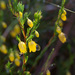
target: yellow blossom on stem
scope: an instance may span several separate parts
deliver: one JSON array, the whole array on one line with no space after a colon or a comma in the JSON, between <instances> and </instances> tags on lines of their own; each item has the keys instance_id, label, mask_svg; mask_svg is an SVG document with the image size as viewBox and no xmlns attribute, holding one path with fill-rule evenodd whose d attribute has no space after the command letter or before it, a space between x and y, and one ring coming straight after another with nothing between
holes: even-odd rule
<instances>
[{"instance_id":1,"label":"yellow blossom on stem","mask_svg":"<svg viewBox=\"0 0 75 75\"><path fill-rule=\"evenodd\" d=\"M10 35L15 38L17 34L16 33L14 30L10 32Z\"/></svg>"},{"instance_id":2,"label":"yellow blossom on stem","mask_svg":"<svg viewBox=\"0 0 75 75\"><path fill-rule=\"evenodd\" d=\"M23 14L24 13L20 12L19 13L20 20L22 18Z\"/></svg>"},{"instance_id":3,"label":"yellow blossom on stem","mask_svg":"<svg viewBox=\"0 0 75 75\"><path fill-rule=\"evenodd\" d=\"M17 23L17 25L15 25L14 30L16 34L19 34L20 32L20 27Z\"/></svg>"},{"instance_id":4,"label":"yellow blossom on stem","mask_svg":"<svg viewBox=\"0 0 75 75\"><path fill-rule=\"evenodd\" d=\"M26 44L24 42L20 41L18 45L19 49L21 53L26 53L27 52L26 48Z\"/></svg>"},{"instance_id":5,"label":"yellow blossom on stem","mask_svg":"<svg viewBox=\"0 0 75 75\"><path fill-rule=\"evenodd\" d=\"M7 28L7 24L4 22L2 22L2 24L3 28Z\"/></svg>"},{"instance_id":6,"label":"yellow blossom on stem","mask_svg":"<svg viewBox=\"0 0 75 75\"><path fill-rule=\"evenodd\" d=\"M0 49L2 49L0 51L5 54L7 54L7 50L5 45L2 45Z\"/></svg>"},{"instance_id":7,"label":"yellow blossom on stem","mask_svg":"<svg viewBox=\"0 0 75 75\"><path fill-rule=\"evenodd\" d=\"M61 33L61 28L58 26L57 25L56 31L57 33Z\"/></svg>"},{"instance_id":8,"label":"yellow blossom on stem","mask_svg":"<svg viewBox=\"0 0 75 75\"><path fill-rule=\"evenodd\" d=\"M28 26L32 28L33 26L33 22L29 19L27 19L27 22Z\"/></svg>"},{"instance_id":9,"label":"yellow blossom on stem","mask_svg":"<svg viewBox=\"0 0 75 75\"><path fill-rule=\"evenodd\" d=\"M39 35L38 31L35 30L35 33L36 37L39 37Z\"/></svg>"},{"instance_id":10,"label":"yellow blossom on stem","mask_svg":"<svg viewBox=\"0 0 75 75\"><path fill-rule=\"evenodd\" d=\"M38 44L34 43L36 42L31 40L28 44L29 50L29 52L36 52L36 45Z\"/></svg>"},{"instance_id":11,"label":"yellow blossom on stem","mask_svg":"<svg viewBox=\"0 0 75 75\"><path fill-rule=\"evenodd\" d=\"M67 20L67 18L65 14L62 14L61 17L62 20L65 21Z\"/></svg>"},{"instance_id":12,"label":"yellow blossom on stem","mask_svg":"<svg viewBox=\"0 0 75 75\"><path fill-rule=\"evenodd\" d=\"M15 64L16 66L20 66L20 60L16 58L15 60Z\"/></svg>"},{"instance_id":13,"label":"yellow blossom on stem","mask_svg":"<svg viewBox=\"0 0 75 75\"><path fill-rule=\"evenodd\" d=\"M66 38L64 33L62 31L58 36L60 41L63 43L67 42L66 41Z\"/></svg>"},{"instance_id":14,"label":"yellow blossom on stem","mask_svg":"<svg viewBox=\"0 0 75 75\"><path fill-rule=\"evenodd\" d=\"M12 51L9 55L9 58L12 63L14 60L14 53Z\"/></svg>"},{"instance_id":15,"label":"yellow blossom on stem","mask_svg":"<svg viewBox=\"0 0 75 75\"><path fill-rule=\"evenodd\" d=\"M0 3L1 5L1 7L4 11L6 9L6 5L4 1L1 1Z\"/></svg>"},{"instance_id":16,"label":"yellow blossom on stem","mask_svg":"<svg viewBox=\"0 0 75 75\"><path fill-rule=\"evenodd\" d=\"M63 9L63 14L66 15L68 13L64 10Z\"/></svg>"},{"instance_id":17,"label":"yellow blossom on stem","mask_svg":"<svg viewBox=\"0 0 75 75\"><path fill-rule=\"evenodd\" d=\"M51 75L50 71L48 70L47 69L46 75Z\"/></svg>"},{"instance_id":18,"label":"yellow blossom on stem","mask_svg":"<svg viewBox=\"0 0 75 75\"><path fill-rule=\"evenodd\" d=\"M63 21L61 20L59 20L59 26L63 27Z\"/></svg>"}]
</instances>

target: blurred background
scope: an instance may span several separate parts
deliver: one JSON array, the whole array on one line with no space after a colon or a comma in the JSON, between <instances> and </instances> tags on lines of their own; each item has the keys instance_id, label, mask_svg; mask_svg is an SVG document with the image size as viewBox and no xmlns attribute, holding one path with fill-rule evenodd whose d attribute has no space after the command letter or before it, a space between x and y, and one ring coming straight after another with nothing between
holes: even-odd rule
<instances>
[{"instance_id":1,"label":"blurred background","mask_svg":"<svg viewBox=\"0 0 75 75\"><path fill-rule=\"evenodd\" d=\"M38 63L35 68L32 69L32 65L33 65L36 58L45 47L48 43L48 42L53 35L54 32L55 22L57 19L58 13L60 8L59 7L61 4L62 0L19 0L17 1L22 1L25 6L25 10L23 11L27 12L31 12L31 15L29 17L32 21L34 18L34 13L39 10L43 11L42 12L42 18L40 22L40 25L37 30L39 32L40 36L39 38L34 38L35 41L39 44L41 48L40 51L39 51L35 53L31 53L29 56L29 57L28 61L26 65L26 69L31 72L32 75L39 75L39 74L42 70L44 64L47 59L49 54L54 47L55 50L51 58L52 58L49 62L51 62L51 66L49 63L47 64L51 67L47 68L51 71L51 75L75 75L75 0L66 0L65 7L66 8L70 10L74 11L74 13L67 11L67 21L63 22L62 23L63 31L65 34L67 38L67 42L64 44L61 43L57 37L57 39L48 49L44 54L40 60L39 59ZM8 4L8 0L0 0L0 47L3 44L5 44L7 48L7 49L9 52L12 47L12 50L17 50L19 51L17 46L18 42L16 39L16 35L19 34L23 34L20 31L16 34L13 33L14 27L18 25L18 21L17 21L15 16L10 12ZM7 65L8 59L9 61L8 54L5 54L0 51L0 75L10 75L8 71L6 70L5 65L6 63ZM16 72L18 69L21 70L22 62L21 60L21 65L20 67L16 67L13 71L14 72L13 75L19 75ZM1 5L1 1L4 1L6 5L6 6L2 8ZM27 29L27 23L25 23L25 29ZM23 40L23 36L21 35L22 40Z\"/></svg>"}]
</instances>

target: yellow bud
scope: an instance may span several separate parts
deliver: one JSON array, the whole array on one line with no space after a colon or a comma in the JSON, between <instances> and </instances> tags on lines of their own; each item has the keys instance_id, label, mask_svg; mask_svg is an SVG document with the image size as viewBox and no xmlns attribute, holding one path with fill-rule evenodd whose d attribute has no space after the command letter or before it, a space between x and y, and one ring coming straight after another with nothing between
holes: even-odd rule
<instances>
[{"instance_id":1,"label":"yellow bud","mask_svg":"<svg viewBox=\"0 0 75 75\"><path fill-rule=\"evenodd\" d=\"M9 56L10 61L13 62L14 60L14 53L12 51Z\"/></svg>"},{"instance_id":2,"label":"yellow bud","mask_svg":"<svg viewBox=\"0 0 75 75\"><path fill-rule=\"evenodd\" d=\"M20 12L19 13L20 20L22 18L23 14L24 13Z\"/></svg>"},{"instance_id":3,"label":"yellow bud","mask_svg":"<svg viewBox=\"0 0 75 75\"><path fill-rule=\"evenodd\" d=\"M26 53L27 52L26 48L26 44L24 42L20 41L18 45L19 49L21 53Z\"/></svg>"},{"instance_id":4,"label":"yellow bud","mask_svg":"<svg viewBox=\"0 0 75 75\"><path fill-rule=\"evenodd\" d=\"M32 28L33 26L33 22L29 19L27 19L27 22L28 26Z\"/></svg>"},{"instance_id":5,"label":"yellow bud","mask_svg":"<svg viewBox=\"0 0 75 75\"><path fill-rule=\"evenodd\" d=\"M46 75L51 75L50 71L48 70L47 69Z\"/></svg>"},{"instance_id":6,"label":"yellow bud","mask_svg":"<svg viewBox=\"0 0 75 75\"><path fill-rule=\"evenodd\" d=\"M59 20L59 26L63 27L63 21L61 20Z\"/></svg>"},{"instance_id":7,"label":"yellow bud","mask_svg":"<svg viewBox=\"0 0 75 75\"><path fill-rule=\"evenodd\" d=\"M66 38L64 33L62 31L58 36L60 41L63 43L67 42L66 41Z\"/></svg>"},{"instance_id":8,"label":"yellow bud","mask_svg":"<svg viewBox=\"0 0 75 75\"><path fill-rule=\"evenodd\" d=\"M7 54L7 50L5 45L3 45L2 44L1 49L0 51L5 54Z\"/></svg>"},{"instance_id":9,"label":"yellow bud","mask_svg":"<svg viewBox=\"0 0 75 75\"><path fill-rule=\"evenodd\" d=\"M2 1L1 2L0 1L1 7L3 10L6 9L6 5L4 1Z\"/></svg>"},{"instance_id":10,"label":"yellow bud","mask_svg":"<svg viewBox=\"0 0 75 75\"><path fill-rule=\"evenodd\" d=\"M15 31L11 31L10 34L14 39L16 36L16 32Z\"/></svg>"},{"instance_id":11,"label":"yellow bud","mask_svg":"<svg viewBox=\"0 0 75 75\"><path fill-rule=\"evenodd\" d=\"M7 39L3 36L0 36L0 38L4 43L6 40Z\"/></svg>"},{"instance_id":12,"label":"yellow bud","mask_svg":"<svg viewBox=\"0 0 75 75\"><path fill-rule=\"evenodd\" d=\"M20 57L18 53L16 52L15 54L18 59L20 59Z\"/></svg>"},{"instance_id":13,"label":"yellow bud","mask_svg":"<svg viewBox=\"0 0 75 75\"><path fill-rule=\"evenodd\" d=\"M20 66L20 60L16 58L15 60L15 64L16 66Z\"/></svg>"},{"instance_id":14,"label":"yellow bud","mask_svg":"<svg viewBox=\"0 0 75 75\"><path fill-rule=\"evenodd\" d=\"M3 28L7 28L7 24L4 22L2 22L2 24Z\"/></svg>"},{"instance_id":15,"label":"yellow bud","mask_svg":"<svg viewBox=\"0 0 75 75\"><path fill-rule=\"evenodd\" d=\"M35 31L36 38L37 37L39 37L39 35L38 31Z\"/></svg>"},{"instance_id":16,"label":"yellow bud","mask_svg":"<svg viewBox=\"0 0 75 75\"><path fill-rule=\"evenodd\" d=\"M57 33L61 33L61 28L58 26L57 25L56 31Z\"/></svg>"},{"instance_id":17,"label":"yellow bud","mask_svg":"<svg viewBox=\"0 0 75 75\"><path fill-rule=\"evenodd\" d=\"M17 35L18 34L20 33L20 28L18 24L16 26L15 24L14 31Z\"/></svg>"},{"instance_id":18,"label":"yellow bud","mask_svg":"<svg viewBox=\"0 0 75 75\"><path fill-rule=\"evenodd\" d=\"M30 52L36 52L36 46L37 44L33 41L32 40L28 43L29 51Z\"/></svg>"},{"instance_id":19,"label":"yellow bud","mask_svg":"<svg viewBox=\"0 0 75 75\"><path fill-rule=\"evenodd\" d=\"M71 73L69 71L65 74L67 75L71 75Z\"/></svg>"},{"instance_id":20,"label":"yellow bud","mask_svg":"<svg viewBox=\"0 0 75 75\"><path fill-rule=\"evenodd\" d=\"M61 18L64 22L65 20L66 22L67 18L64 13L63 15L62 13Z\"/></svg>"},{"instance_id":21,"label":"yellow bud","mask_svg":"<svg viewBox=\"0 0 75 75\"><path fill-rule=\"evenodd\" d=\"M68 13L64 10L63 9L63 14L66 15Z\"/></svg>"}]
</instances>

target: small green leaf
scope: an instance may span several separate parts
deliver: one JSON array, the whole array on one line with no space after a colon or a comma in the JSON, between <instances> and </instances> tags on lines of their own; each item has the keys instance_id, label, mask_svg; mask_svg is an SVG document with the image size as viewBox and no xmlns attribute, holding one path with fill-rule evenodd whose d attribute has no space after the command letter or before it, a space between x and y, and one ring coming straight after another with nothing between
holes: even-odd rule
<instances>
[{"instance_id":1,"label":"small green leaf","mask_svg":"<svg viewBox=\"0 0 75 75\"><path fill-rule=\"evenodd\" d=\"M27 62L28 58L28 56L25 56L25 64Z\"/></svg>"},{"instance_id":2,"label":"small green leaf","mask_svg":"<svg viewBox=\"0 0 75 75\"><path fill-rule=\"evenodd\" d=\"M24 6L20 1L17 6L17 10L18 12L22 12L22 14L24 10Z\"/></svg>"}]
</instances>

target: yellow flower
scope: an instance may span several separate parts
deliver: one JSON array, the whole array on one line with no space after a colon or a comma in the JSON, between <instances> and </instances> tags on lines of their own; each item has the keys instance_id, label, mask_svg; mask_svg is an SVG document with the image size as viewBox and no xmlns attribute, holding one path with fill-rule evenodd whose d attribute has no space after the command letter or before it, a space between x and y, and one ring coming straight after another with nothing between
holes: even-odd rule
<instances>
[{"instance_id":1,"label":"yellow flower","mask_svg":"<svg viewBox=\"0 0 75 75\"><path fill-rule=\"evenodd\" d=\"M23 14L24 13L20 12L19 13L20 20L22 18Z\"/></svg>"},{"instance_id":2,"label":"yellow flower","mask_svg":"<svg viewBox=\"0 0 75 75\"><path fill-rule=\"evenodd\" d=\"M2 44L1 49L0 51L5 54L7 54L7 50L5 45L3 45Z\"/></svg>"},{"instance_id":3,"label":"yellow flower","mask_svg":"<svg viewBox=\"0 0 75 75\"><path fill-rule=\"evenodd\" d=\"M61 20L59 20L59 26L63 27L63 21Z\"/></svg>"},{"instance_id":4,"label":"yellow flower","mask_svg":"<svg viewBox=\"0 0 75 75\"><path fill-rule=\"evenodd\" d=\"M50 71L48 70L47 69L46 75L51 75Z\"/></svg>"},{"instance_id":5,"label":"yellow flower","mask_svg":"<svg viewBox=\"0 0 75 75\"><path fill-rule=\"evenodd\" d=\"M0 1L1 7L3 10L6 9L6 5L4 1L2 1L1 2Z\"/></svg>"},{"instance_id":6,"label":"yellow flower","mask_svg":"<svg viewBox=\"0 0 75 75\"><path fill-rule=\"evenodd\" d=\"M67 20L67 18L65 14L62 14L61 17L62 20L65 21Z\"/></svg>"},{"instance_id":7,"label":"yellow flower","mask_svg":"<svg viewBox=\"0 0 75 75\"><path fill-rule=\"evenodd\" d=\"M7 39L3 36L0 36L0 38L4 43L6 40Z\"/></svg>"},{"instance_id":8,"label":"yellow flower","mask_svg":"<svg viewBox=\"0 0 75 75\"><path fill-rule=\"evenodd\" d=\"M20 60L16 58L15 60L15 64L16 66L20 66Z\"/></svg>"},{"instance_id":9,"label":"yellow flower","mask_svg":"<svg viewBox=\"0 0 75 75\"><path fill-rule=\"evenodd\" d=\"M7 24L4 22L2 22L2 24L3 28L7 28Z\"/></svg>"},{"instance_id":10,"label":"yellow flower","mask_svg":"<svg viewBox=\"0 0 75 75\"><path fill-rule=\"evenodd\" d=\"M15 24L14 31L17 35L18 34L20 33L20 28L18 24L16 26Z\"/></svg>"},{"instance_id":11,"label":"yellow flower","mask_svg":"<svg viewBox=\"0 0 75 75\"><path fill-rule=\"evenodd\" d=\"M33 26L33 22L29 19L27 19L27 22L28 26L32 28Z\"/></svg>"},{"instance_id":12,"label":"yellow flower","mask_svg":"<svg viewBox=\"0 0 75 75\"><path fill-rule=\"evenodd\" d=\"M26 44L24 42L20 41L18 45L19 49L21 53L26 53L27 52L26 48Z\"/></svg>"},{"instance_id":13,"label":"yellow flower","mask_svg":"<svg viewBox=\"0 0 75 75\"><path fill-rule=\"evenodd\" d=\"M62 31L58 36L60 41L63 43L67 42L66 41L66 38L64 33Z\"/></svg>"},{"instance_id":14,"label":"yellow flower","mask_svg":"<svg viewBox=\"0 0 75 75\"><path fill-rule=\"evenodd\" d=\"M58 26L57 25L56 31L57 33L61 33L61 28Z\"/></svg>"},{"instance_id":15,"label":"yellow flower","mask_svg":"<svg viewBox=\"0 0 75 75\"><path fill-rule=\"evenodd\" d=\"M14 60L14 53L12 51L9 56L10 61L13 62Z\"/></svg>"},{"instance_id":16,"label":"yellow flower","mask_svg":"<svg viewBox=\"0 0 75 75\"><path fill-rule=\"evenodd\" d=\"M68 13L64 10L63 9L63 14L66 15Z\"/></svg>"},{"instance_id":17,"label":"yellow flower","mask_svg":"<svg viewBox=\"0 0 75 75\"><path fill-rule=\"evenodd\" d=\"M36 52L36 45L38 44L34 43L36 42L31 40L28 44L29 50L29 52Z\"/></svg>"},{"instance_id":18,"label":"yellow flower","mask_svg":"<svg viewBox=\"0 0 75 75\"><path fill-rule=\"evenodd\" d=\"M15 54L18 59L20 59L20 57L17 51L16 52Z\"/></svg>"},{"instance_id":19,"label":"yellow flower","mask_svg":"<svg viewBox=\"0 0 75 75\"><path fill-rule=\"evenodd\" d=\"M69 71L65 74L67 75L71 75L71 73Z\"/></svg>"},{"instance_id":20,"label":"yellow flower","mask_svg":"<svg viewBox=\"0 0 75 75\"><path fill-rule=\"evenodd\" d=\"M17 35L15 31L11 31L10 34L11 36L15 38L16 36Z\"/></svg>"},{"instance_id":21,"label":"yellow flower","mask_svg":"<svg viewBox=\"0 0 75 75\"><path fill-rule=\"evenodd\" d=\"M39 37L39 35L38 31L35 30L35 33L36 37Z\"/></svg>"}]
</instances>

